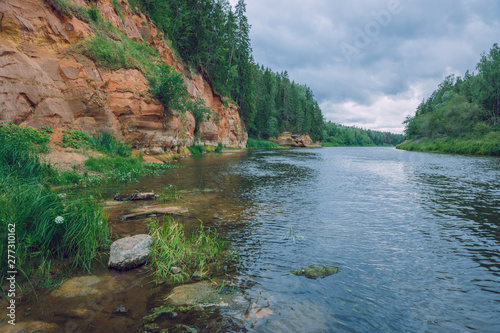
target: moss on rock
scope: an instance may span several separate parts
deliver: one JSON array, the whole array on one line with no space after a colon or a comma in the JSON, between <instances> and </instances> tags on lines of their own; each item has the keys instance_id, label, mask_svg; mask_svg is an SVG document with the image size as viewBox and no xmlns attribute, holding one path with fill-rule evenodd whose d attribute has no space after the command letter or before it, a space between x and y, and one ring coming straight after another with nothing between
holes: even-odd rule
<instances>
[{"instance_id":1,"label":"moss on rock","mask_svg":"<svg viewBox=\"0 0 500 333\"><path fill-rule=\"evenodd\" d=\"M312 265L304 269L295 270L291 272L293 274L299 276L304 276L308 278L314 279L323 278L330 275L336 274L340 271L339 267L320 266L318 265Z\"/></svg>"}]
</instances>

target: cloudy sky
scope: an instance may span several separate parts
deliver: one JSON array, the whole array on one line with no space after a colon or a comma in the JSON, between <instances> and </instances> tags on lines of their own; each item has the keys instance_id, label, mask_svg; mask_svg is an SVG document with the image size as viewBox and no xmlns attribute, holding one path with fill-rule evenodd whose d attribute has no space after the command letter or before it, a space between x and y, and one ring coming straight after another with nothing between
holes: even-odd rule
<instances>
[{"instance_id":1,"label":"cloudy sky","mask_svg":"<svg viewBox=\"0 0 500 333\"><path fill-rule=\"evenodd\" d=\"M412 114L422 99L427 98L449 73L463 76L466 70L474 71L482 52L488 52L494 43L500 43L500 1L496 0L271 0L246 0L248 21L252 25L251 36L254 61L277 72L287 70L291 79L312 88L327 120L343 124L400 133L403 129L402 122L407 115ZM238 0L229 0L234 6Z\"/></svg>"}]
</instances>

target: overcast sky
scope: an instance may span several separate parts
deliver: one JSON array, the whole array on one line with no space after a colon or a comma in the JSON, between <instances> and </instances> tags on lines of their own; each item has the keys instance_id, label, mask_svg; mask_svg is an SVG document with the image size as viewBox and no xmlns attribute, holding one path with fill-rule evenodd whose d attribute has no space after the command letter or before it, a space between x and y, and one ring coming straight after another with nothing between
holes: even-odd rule
<instances>
[{"instance_id":1,"label":"overcast sky","mask_svg":"<svg viewBox=\"0 0 500 333\"><path fill-rule=\"evenodd\" d=\"M500 42L500 1L496 0L263 0L246 0L248 21L252 25L251 36L254 61L277 72L287 70L292 80L311 87L326 119L341 124L401 133L404 127L401 123L408 114L413 115L418 104L432 93L447 75L452 74L463 76L466 70L474 71L482 52L488 52L493 44ZM229 0L234 6L238 0Z\"/></svg>"}]
</instances>

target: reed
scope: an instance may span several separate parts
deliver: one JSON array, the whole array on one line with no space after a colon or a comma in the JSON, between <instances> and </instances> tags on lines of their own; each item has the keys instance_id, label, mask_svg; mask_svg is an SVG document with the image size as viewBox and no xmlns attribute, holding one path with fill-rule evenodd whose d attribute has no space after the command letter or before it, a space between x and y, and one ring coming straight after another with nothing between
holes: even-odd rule
<instances>
[{"instance_id":1,"label":"reed","mask_svg":"<svg viewBox=\"0 0 500 333\"><path fill-rule=\"evenodd\" d=\"M167 216L162 223L156 218L149 219L148 225L150 234L154 238L154 243L151 258L151 270L157 282L165 280L169 280L176 283L183 282L196 276L199 278L207 277L220 271L224 262L231 259L232 253L229 249L229 243L222 238L215 230L204 228L203 224L200 220L200 227L190 235L186 235L184 225ZM181 272L177 274L172 273L172 267L177 267L181 268Z\"/></svg>"}]
</instances>

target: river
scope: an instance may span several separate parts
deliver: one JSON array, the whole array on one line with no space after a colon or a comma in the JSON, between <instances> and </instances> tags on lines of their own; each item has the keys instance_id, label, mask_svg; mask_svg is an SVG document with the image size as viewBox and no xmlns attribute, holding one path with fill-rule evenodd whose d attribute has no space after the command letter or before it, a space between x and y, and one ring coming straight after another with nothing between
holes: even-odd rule
<instances>
[{"instance_id":1,"label":"river","mask_svg":"<svg viewBox=\"0 0 500 333\"><path fill-rule=\"evenodd\" d=\"M401 151L391 148L325 148L297 150L250 151L214 157L191 158L182 162L183 168L168 173L169 182L186 189L203 187L221 190L201 206L198 215L208 223L215 225L227 235L241 255L245 265L237 279L246 297L258 305L270 309L271 314L260 320L243 324L253 332L499 332L500 321L500 159L496 158L443 155ZM307 267L312 264L338 266L341 273L315 280L291 275L291 270Z\"/></svg>"},{"instance_id":2,"label":"river","mask_svg":"<svg viewBox=\"0 0 500 333\"><path fill-rule=\"evenodd\" d=\"M174 320L197 327L202 332L500 332L500 158L457 156L400 151L393 148L323 148L312 149L232 151L189 158L180 161L181 168L170 170L160 176L145 178L136 183L108 183L102 191L103 198L108 199L118 192L159 191L167 185L175 185L185 195L175 204L189 207L189 215L203 220L206 226L215 227L230 240L242 257L239 271L222 277L240 301L235 305L194 313L185 318L181 316ZM89 296L64 299L48 292L39 294L38 301L21 303L18 312L23 321L46 321L68 332L134 332L151 308L161 305L171 287L156 286L143 268L125 272L108 270L105 257L93 270L109 293L100 298L101 289L92 292ZM144 220L120 221L120 217L143 203L131 202L110 208L110 225L114 233L123 236L147 232ZM316 280L293 275L289 272L313 265L338 266L340 273ZM197 219L187 218L183 222L197 226Z\"/></svg>"}]
</instances>

